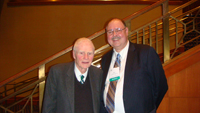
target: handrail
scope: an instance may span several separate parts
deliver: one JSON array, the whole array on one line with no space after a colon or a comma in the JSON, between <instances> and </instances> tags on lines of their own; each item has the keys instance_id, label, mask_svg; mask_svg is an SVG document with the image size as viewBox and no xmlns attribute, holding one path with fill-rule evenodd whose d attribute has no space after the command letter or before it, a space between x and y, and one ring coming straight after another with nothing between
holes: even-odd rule
<instances>
[{"instance_id":1,"label":"handrail","mask_svg":"<svg viewBox=\"0 0 200 113\"><path fill-rule=\"evenodd\" d=\"M129 21L147 12L155 8L156 7L157 7L163 3L169 0L161 0L159 1L158 1L155 3L140 10L127 17L126 17L122 20L127 21Z\"/></svg>"},{"instance_id":2,"label":"handrail","mask_svg":"<svg viewBox=\"0 0 200 113\"><path fill-rule=\"evenodd\" d=\"M59 57L72 50L72 46L69 47L53 55L30 67L20 72L15 75L12 76L5 80L0 83L0 87L1 87L10 82L11 82L16 79L36 69L41 65L45 64ZM122 19L125 21L127 21L136 17L150 10L151 9L156 8L154 7L158 6L164 2L168 0L161 0L151 5L146 8L144 8L135 13L131 15L126 18ZM105 33L105 29L103 29L95 33L88 37L88 38L92 40L93 39Z\"/></svg>"},{"instance_id":3,"label":"handrail","mask_svg":"<svg viewBox=\"0 0 200 113\"><path fill-rule=\"evenodd\" d=\"M164 64L163 63L163 67L166 73L165 73L167 78L168 77L169 77L179 71L182 70L182 69L187 67L195 62L196 62L200 61L200 58L198 57L197 56L199 56L200 52L200 45L199 45L195 47L194 47L178 56L173 59L169 61ZM188 65L179 65L177 66L178 63L186 64ZM195 58L191 56L196 56L196 57ZM186 61L184 60L189 59ZM171 67L176 67L174 68ZM191 60L192 59L194 60Z\"/></svg>"},{"instance_id":4,"label":"handrail","mask_svg":"<svg viewBox=\"0 0 200 113\"><path fill-rule=\"evenodd\" d=\"M38 79L37 75L36 77L31 78L23 81L12 84L8 84L6 85L11 85L15 87L11 88L10 88L5 91L1 92L0 91L0 95L8 91L14 90L20 87L24 86L33 82L34 81L38 80Z\"/></svg>"},{"instance_id":5,"label":"handrail","mask_svg":"<svg viewBox=\"0 0 200 113\"><path fill-rule=\"evenodd\" d=\"M170 14L172 14L186 7L187 6L188 6L193 3L199 0L192 0L190 1L189 1L186 3L176 8L171 11L170 10Z\"/></svg>"},{"instance_id":6,"label":"handrail","mask_svg":"<svg viewBox=\"0 0 200 113\"><path fill-rule=\"evenodd\" d=\"M26 69L11 77L5 80L0 83L0 87L1 87L10 82L22 76L23 75L28 73L34 70L35 69L37 69L40 65L45 64L59 57L60 56L61 56L68 52L72 50L72 46L69 47L55 54L40 62Z\"/></svg>"},{"instance_id":7,"label":"handrail","mask_svg":"<svg viewBox=\"0 0 200 113\"><path fill-rule=\"evenodd\" d=\"M29 88L45 80L47 78L45 77L42 78L31 84L23 88L16 92L11 94L12 95L9 95L4 98L0 100L0 103L16 95L17 94L18 94L24 90Z\"/></svg>"}]
</instances>

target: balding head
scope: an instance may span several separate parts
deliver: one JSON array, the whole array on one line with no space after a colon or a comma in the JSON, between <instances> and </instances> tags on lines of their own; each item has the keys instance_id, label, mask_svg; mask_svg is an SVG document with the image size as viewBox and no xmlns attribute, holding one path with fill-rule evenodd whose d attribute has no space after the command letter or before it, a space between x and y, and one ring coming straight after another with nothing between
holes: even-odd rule
<instances>
[{"instance_id":1,"label":"balding head","mask_svg":"<svg viewBox=\"0 0 200 113\"><path fill-rule=\"evenodd\" d=\"M82 43L86 43L90 45L91 45L91 46L94 52L95 48L91 40L87 38L83 37L78 39L75 41L73 48L73 51L76 51L79 45L84 44Z\"/></svg>"},{"instance_id":2,"label":"balding head","mask_svg":"<svg viewBox=\"0 0 200 113\"><path fill-rule=\"evenodd\" d=\"M117 18L113 18L109 20L108 20L105 25L106 25L105 28L107 31L107 25L108 27L109 23L116 20L121 22L124 26L125 27L127 27L125 22L121 19Z\"/></svg>"}]
</instances>

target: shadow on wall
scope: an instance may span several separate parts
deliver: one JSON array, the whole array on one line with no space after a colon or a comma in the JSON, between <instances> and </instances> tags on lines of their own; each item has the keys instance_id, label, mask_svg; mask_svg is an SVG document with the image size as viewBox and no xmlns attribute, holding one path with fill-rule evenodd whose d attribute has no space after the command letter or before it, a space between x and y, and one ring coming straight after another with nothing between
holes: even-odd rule
<instances>
[{"instance_id":1,"label":"shadow on wall","mask_svg":"<svg viewBox=\"0 0 200 113\"><path fill-rule=\"evenodd\" d=\"M0 17L1 15L1 14L3 6L5 0L0 0Z\"/></svg>"}]
</instances>

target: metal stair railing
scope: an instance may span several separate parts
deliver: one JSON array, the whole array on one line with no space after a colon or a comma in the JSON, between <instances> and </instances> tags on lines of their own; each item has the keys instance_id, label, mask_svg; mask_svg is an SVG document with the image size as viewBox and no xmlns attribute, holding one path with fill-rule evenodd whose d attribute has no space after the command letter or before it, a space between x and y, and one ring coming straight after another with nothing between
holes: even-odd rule
<instances>
[{"instance_id":1,"label":"metal stair railing","mask_svg":"<svg viewBox=\"0 0 200 113\"><path fill-rule=\"evenodd\" d=\"M200 24L200 22L195 20L199 18L198 15L200 15L200 6L193 9L175 17L172 16L174 13L182 9L190 4L190 2L194 2L192 1L178 7L175 9L169 12L165 15L156 19L153 21L129 33L130 40L135 43L147 44L148 45L153 46L153 44L157 44L154 47L158 53L158 43L161 41L163 41L163 27L162 29L163 22L158 23L160 22L158 21L162 21L162 20L165 16L169 16L170 17L169 19L170 23L169 26L176 26L174 27L170 27L169 32L170 30L169 37L172 38L175 36L175 47L171 47L174 48L175 48L170 58L171 59L173 58L175 53L176 53L177 49L194 40L200 37L198 36L197 36L188 41L183 43L183 40L186 35L192 32L196 32L200 34L200 32L194 27ZM185 23L182 21L186 20L185 15L187 15L189 13L195 12L195 11L197 12L194 16L190 22ZM185 26L189 23L193 23L192 28L190 31L187 31L188 27ZM177 19L181 17L185 17L180 19ZM180 36L178 36L178 34L183 34ZM192 17L188 17L186 18L190 18ZM176 22L171 22L174 21ZM179 22L179 26L178 24ZM175 33L174 31L175 29ZM155 30L152 30L153 29ZM155 35L152 35L153 34Z\"/></svg>"},{"instance_id":2,"label":"metal stair railing","mask_svg":"<svg viewBox=\"0 0 200 113\"><path fill-rule=\"evenodd\" d=\"M33 102L32 98L35 93L37 93L37 88L39 87L39 83L43 82L46 78L47 77L44 77L28 85L13 93L8 96L7 96L4 98L0 100L0 103L7 100L8 99L19 94L20 93L27 90L28 89L33 87L33 89L30 95L27 96L21 99L16 101L12 104L6 107L5 107L1 105L0 106L2 108L6 111L5 112L7 111L8 112L14 113L14 112L10 110L10 108L21 102L25 100L25 104L23 105L22 109L21 109L16 112L15 113L22 112L24 111L30 101L31 111L33 111Z\"/></svg>"},{"instance_id":3,"label":"metal stair railing","mask_svg":"<svg viewBox=\"0 0 200 113\"><path fill-rule=\"evenodd\" d=\"M165 42L164 38L168 38L169 41L169 37L164 36L166 32L171 38L175 35L176 43L179 39L177 34L184 33L184 32L187 27L183 27L183 24L178 26L176 22L182 21L184 20L177 19L177 18L182 16L179 15L178 17L173 17L172 14L195 2L196 0L192 0L183 5L182 5L171 11L170 12L166 11L166 5L168 8L168 0L161 0L127 17L123 19L127 24L129 28L129 38L132 42L136 41L136 43L148 44L155 47L157 52L159 51L159 42L165 43L163 42ZM38 77L39 79L35 82L31 83L28 85L14 92L9 93L11 94L6 94L5 90L0 96L3 97L0 101L0 108L1 108L6 112L10 112L12 113L11 107L25 100L27 100L26 101L22 109L17 111L18 112L24 112L25 108L30 101L31 106L33 105L33 98L34 94L38 94L39 98L39 112L41 112L41 110L43 95L45 76L45 65L49 62L71 51L72 50L72 46L69 47L44 60L36 64L17 74L7 79L0 83L0 88L6 88L7 90L6 85L28 73L32 72L34 70L38 69ZM160 6L161 4L164 11L163 16L162 16L158 18L146 25L139 28L135 30L131 31L131 20L155 8L156 7ZM99 62L101 59L102 54L111 49L111 47L107 44L94 51L95 55L93 63L94 66L100 67ZM30 95L26 96L25 97L25 98L7 106L4 105L6 101L14 96L18 95L26 90L29 90L29 87L33 89ZM103 29L99 31L88 37L91 40L96 38L104 34L105 30ZM176 20L175 25L177 25L175 28L171 28L167 31L162 28L166 26L166 22L169 29L169 25L173 25L175 23L171 23L169 22L173 20ZM170 50L169 47L165 47L167 48L166 50L164 46L164 50L168 51L168 54ZM33 107L31 108L30 112L32 113L33 111ZM199 11L199 7L195 9ZM173 32L173 30L176 30L176 33ZM180 28L180 30L179 31L176 29ZM169 54L167 57L171 56ZM181 46L177 46L175 47L179 47ZM162 56L166 57L165 55ZM167 17L167 22L166 20Z\"/></svg>"}]
</instances>

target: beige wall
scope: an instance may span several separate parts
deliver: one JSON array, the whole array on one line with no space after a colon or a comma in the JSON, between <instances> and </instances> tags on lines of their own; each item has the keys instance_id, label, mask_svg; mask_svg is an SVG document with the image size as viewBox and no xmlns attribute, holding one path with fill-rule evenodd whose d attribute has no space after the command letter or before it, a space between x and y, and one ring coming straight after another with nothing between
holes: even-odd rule
<instances>
[{"instance_id":1,"label":"beige wall","mask_svg":"<svg viewBox=\"0 0 200 113\"><path fill-rule=\"evenodd\" d=\"M124 18L141 9L148 5L61 5L27 6L19 6L11 7L7 6L8 0L5 0L0 19L0 68L0 81L4 80L9 77L31 66L52 55L68 47L73 43L75 39L85 36L86 37L102 29L104 25L105 21L112 17ZM142 19L136 18L137 22L133 23L132 30L152 20L152 18L157 17L162 14L160 8L158 8L147 14L142 16ZM48 64L47 67L52 65L56 63L72 61L71 55L68 54ZM101 46L106 43L103 35L102 39L98 39L94 41L96 48ZM177 6L170 6L169 10L174 8Z\"/></svg>"}]
</instances>

